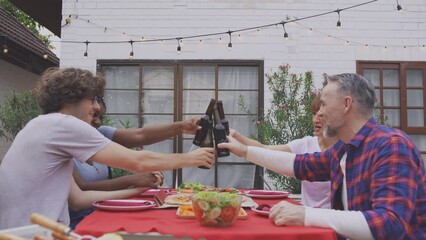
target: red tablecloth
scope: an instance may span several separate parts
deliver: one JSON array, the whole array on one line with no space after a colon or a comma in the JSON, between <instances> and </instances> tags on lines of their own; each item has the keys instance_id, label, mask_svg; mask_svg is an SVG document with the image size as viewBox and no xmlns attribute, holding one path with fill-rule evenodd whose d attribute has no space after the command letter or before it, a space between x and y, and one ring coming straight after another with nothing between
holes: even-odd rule
<instances>
[{"instance_id":1,"label":"red tablecloth","mask_svg":"<svg viewBox=\"0 0 426 240\"><path fill-rule=\"evenodd\" d=\"M165 209L149 209L141 211L129 212L117 212L97 210L83 220L77 227L75 231L80 234L86 234L98 237L106 233L113 232L124 231L130 233L139 233L158 232L162 234L171 234L175 237L190 237L194 239L202 238L209 239L227 239L231 240L240 239L286 239L309 240L313 239L320 240L332 240L337 239L335 233L332 229L308 227L296 226L286 226L280 227L276 226L265 216L261 216L257 214L249 209L245 209L248 215L247 219L241 220L236 220L232 226L225 228L212 228L203 226L194 219L180 219L176 217L176 208L169 208ZM254 199L259 204L268 204L273 205L283 199L276 200ZM290 199L284 199L285 201L295 202Z\"/></svg>"}]
</instances>

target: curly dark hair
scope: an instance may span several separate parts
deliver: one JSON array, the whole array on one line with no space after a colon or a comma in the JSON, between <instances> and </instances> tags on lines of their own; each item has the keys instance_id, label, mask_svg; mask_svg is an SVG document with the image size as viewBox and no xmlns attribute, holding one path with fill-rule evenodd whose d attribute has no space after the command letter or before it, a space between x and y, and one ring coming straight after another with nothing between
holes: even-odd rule
<instances>
[{"instance_id":1,"label":"curly dark hair","mask_svg":"<svg viewBox=\"0 0 426 240\"><path fill-rule=\"evenodd\" d=\"M66 104L73 104L78 102L85 98L90 98L96 96L102 96L105 88L106 82L102 75L98 75L94 76L90 71L76 68L66 68L62 69L56 68L48 68L42 75L38 84L39 94L39 105L42 110L43 114L46 114L59 111Z\"/></svg>"}]
</instances>

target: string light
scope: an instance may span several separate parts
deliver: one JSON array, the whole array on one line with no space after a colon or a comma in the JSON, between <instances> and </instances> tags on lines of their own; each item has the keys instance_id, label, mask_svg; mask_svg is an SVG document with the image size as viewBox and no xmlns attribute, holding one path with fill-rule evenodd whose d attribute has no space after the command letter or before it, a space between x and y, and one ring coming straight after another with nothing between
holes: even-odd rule
<instances>
[{"instance_id":1,"label":"string light","mask_svg":"<svg viewBox=\"0 0 426 240\"><path fill-rule=\"evenodd\" d=\"M133 44L134 42L135 41L131 40L129 42L131 46L131 51L129 55L129 59L132 60L134 56L133 48Z\"/></svg>"},{"instance_id":2,"label":"string light","mask_svg":"<svg viewBox=\"0 0 426 240\"><path fill-rule=\"evenodd\" d=\"M4 37L3 52L5 54L7 54L9 51L7 44L7 38L8 38L5 34Z\"/></svg>"},{"instance_id":3,"label":"string light","mask_svg":"<svg viewBox=\"0 0 426 240\"><path fill-rule=\"evenodd\" d=\"M177 37L178 45L177 50L177 54L180 55L181 54L181 50L183 49L181 49L180 40L182 39L178 38Z\"/></svg>"},{"instance_id":4,"label":"string light","mask_svg":"<svg viewBox=\"0 0 426 240\"><path fill-rule=\"evenodd\" d=\"M342 10L337 9L336 11L338 15L338 20L336 25L339 30L341 27L340 15L340 11Z\"/></svg>"},{"instance_id":5,"label":"string light","mask_svg":"<svg viewBox=\"0 0 426 240\"><path fill-rule=\"evenodd\" d=\"M399 0L396 0L397 5L397 9L398 11L402 11L402 8L398 1Z\"/></svg>"},{"instance_id":6,"label":"string light","mask_svg":"<svg viewBox=\"0 0 426 240\"><path fill-rule=\"evenodd\" d=\"M281 22L281 23L283 27L284 33L284 39L287 40L288 40L289 35L288 34L286 31L285 26L286 22L285 21Z\"/></svg>"},{"instance_id":7,"label":"string light","mask_svg":"<svg viewBox=\"0 0 426 240\"><path fill-rule=\"evenodd\" d=\"M229 37L228 50L231 51L232 49L232 33L230 30L228 31Z\"/></svg>"},{"instance_id":8,"label":"string light","mask_svg":"<svg viewBox=\"0 0 426 240\"><path fill-rule=\"evenodd\" d=\"M45 40L44 42L45 46L45 50L43 56L44 59L47 59L48 57L48 40Z\"/></svg>"},{"instance_id":9,"label":"string light","mask_svg":"<svg viewBox=\"0 0 426 240\"><path fill-rule=\"evenodd\" d=\"M84 42L86 45L86 49L84 53L84 59L87 59L88 55L88 46L90 42L87 40Z\"/></svg>"},{"instance_id":10,"label":"string light","mask_svg":"<svg viewBox=\"0 0 426 240\"><path fill-rule=\"evenodd\" d=\"M259 26L255 26L246 28L230 30L226 32L221 32L209 33L198 35L194 35L182 37L158 38L145 39L139 35L128 34L124 32L100 25L86 19L79 18L79 20L95 25L102 27L102 29L106 29L118 32L124 35L132 36L136 36L138 40L132 42L158 42L169 41L178 39L178 44L177 51L180 55L182 49L183 43L183 39L204 38L204 37L222 35L231 33L249 31L253 31L253 30L258 32L263 29L275 26L276 28L280 23L283 27L284 33L284 38L288 39L289 35L285 28L285 24L299 24L300 21L303 20L314 18L335 13L339 14L338 15L338 21L336 24L337 27L341 26L340 12L372 3L379 0L367 0L367 1L340 9L329 11L308 16L304 17L294 18L287 18L287 20L271 24L267 24ZM85 43L86 47L85 58L88 54L88 43L118 43L129 42L127 41L97 41L93 42L65 41L60 42L75 43ZM368 44L357 42L350 41L350 45L357 46L363 46L368 47ZM331 34L322 33L323 35L340 40L346 42L347 40L337 37L329 35ZM409 45L411 46L406 46L407 48L412 47L422 47L422 45ZM402 8L397 0L397 9ZM320 31L308 28L309 32L315 31L318 32ZM369 45L375 47L383 47L383 45ZM232 44L231 37L228 45ZM219 41L222 41L222 37L218 37ZM403 47L399 46L391 45L391 47ZM72 15L77 19L79 17L76 15ZM206 40L204 39L200 39L200 42ZM388 45L384 48L387 49Z\"/></svg>"}]
</instances>

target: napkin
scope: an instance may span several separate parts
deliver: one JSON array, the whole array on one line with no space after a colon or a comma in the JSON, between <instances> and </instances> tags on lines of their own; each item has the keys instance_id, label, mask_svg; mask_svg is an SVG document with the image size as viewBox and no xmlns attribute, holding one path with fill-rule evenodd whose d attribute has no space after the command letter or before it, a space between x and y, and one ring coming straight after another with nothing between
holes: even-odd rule
<instances>
[{"instance_id":1,"label":"napkin","mask_svg":"<svg viewBox=\"0 0 426 240\"><path fill-rule=\"evenodd\" d=\"M105 206L137 206L152 205L152 203L147 201L143 201L127 200L107 200L103 201L99 201L96 203Z\"/></svg>"},{"instance_id":2,"label":"napkin","mask_svg":"<svg viewBox=\"0 0 426 240\"><path fill-rule=\"evenodd\" d=\"M161 190L155 193L154 195L154 199L158 207L161 207L164 203L164 201L167 196L167 191L162 189Z\"/></svg>"}]
</instances>

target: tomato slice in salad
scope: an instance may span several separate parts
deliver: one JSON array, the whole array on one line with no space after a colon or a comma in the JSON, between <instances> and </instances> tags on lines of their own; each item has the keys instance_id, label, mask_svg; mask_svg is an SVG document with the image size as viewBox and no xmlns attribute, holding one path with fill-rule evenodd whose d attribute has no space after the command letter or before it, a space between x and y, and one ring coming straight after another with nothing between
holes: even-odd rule
<instances>
[{"instance_id":1,"label":"tomato slice in salad","mask_svg":"<svg viewBox=\"0 0 426 240\"><path fill-rule=\"evenodd\" d=\"M234 217L236 214L236 208L231 206L230 206L223 208L221 213L220 216L224 222L231 222Z\"/></svg>"}]
</instances>

